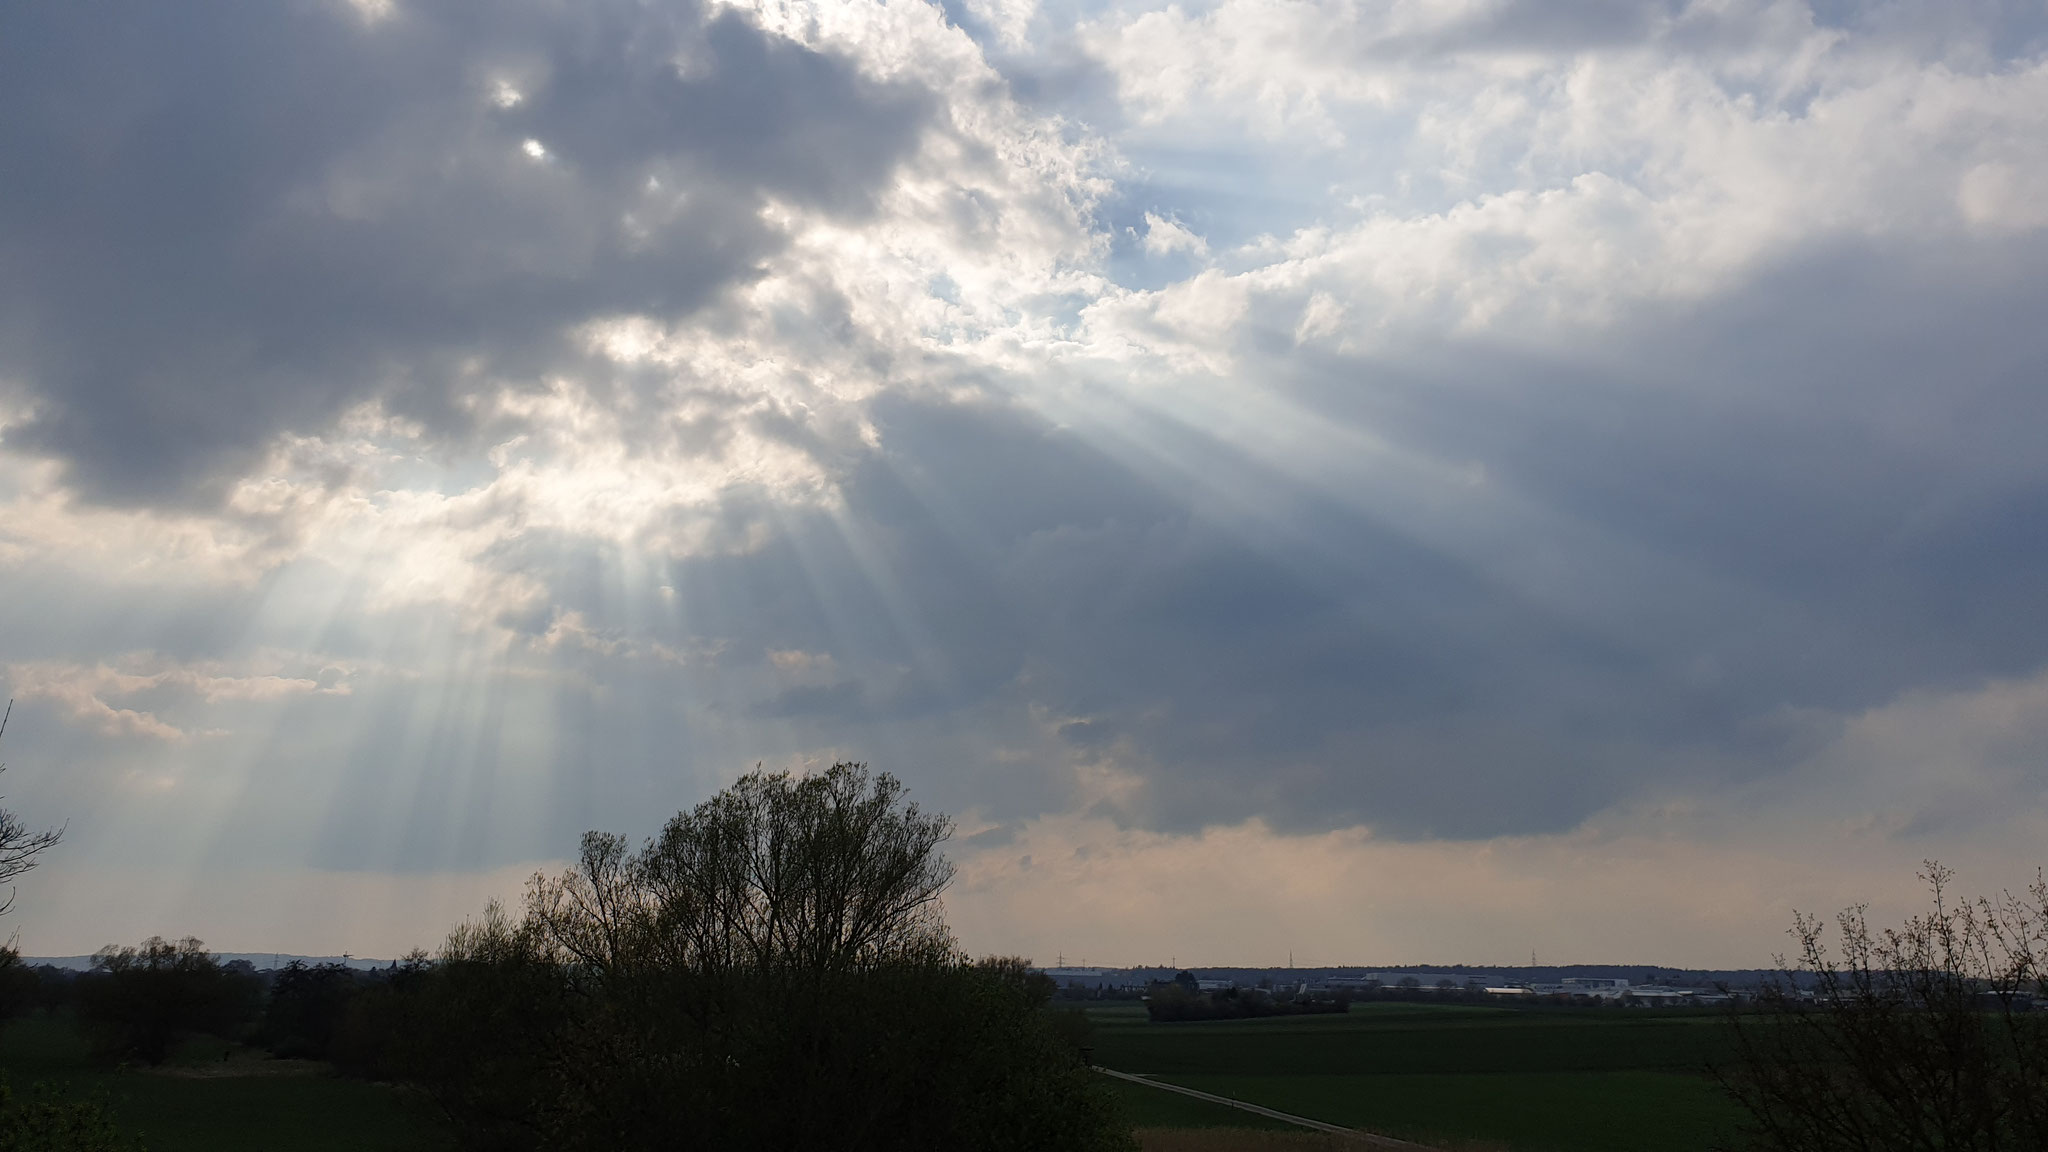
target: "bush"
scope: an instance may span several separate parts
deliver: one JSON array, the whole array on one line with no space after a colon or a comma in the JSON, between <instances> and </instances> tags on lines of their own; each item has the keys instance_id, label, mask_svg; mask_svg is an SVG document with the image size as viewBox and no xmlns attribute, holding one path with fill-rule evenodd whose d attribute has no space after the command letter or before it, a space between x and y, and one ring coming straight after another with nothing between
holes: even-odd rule
<instances>
[{"instance_id":1,"label":"bush","mask_svg":"<svg viewBox=\"0 0 2048 1152\"><path fill-rule=\"evenodd\" d=\"M64 1100L46 1085L37 1085L26 1102L17 1101L4 1074L0 1074L0 1152L142 1152L140 1143L120 1137L101 1102Z\"/></svg>"},{"instance_id":2,"label":"bush","mask_svg":"<svg viewBox=\"0 0 2048 1152\"><path fill-rule=\"evenodd\" d=\"M1750 1146L1774 1152L2048 1149L2048 1013L2035 1009L2048 987L2048 882L2037 881L2026 898L1953 902L1947 890L1953 874L1931 861L1923 877L1932 889L1933 909L1895 929L1872 930L1859 906L1838 915L1839 952L1825 944L1825 925L1816 917L1798 916L1793 930L1800 952L1783 979L1764 991L1755 1014L1733 1016L1737 1058L1715 1074L1748 1115Z\"/></svg>"}]
</instances>

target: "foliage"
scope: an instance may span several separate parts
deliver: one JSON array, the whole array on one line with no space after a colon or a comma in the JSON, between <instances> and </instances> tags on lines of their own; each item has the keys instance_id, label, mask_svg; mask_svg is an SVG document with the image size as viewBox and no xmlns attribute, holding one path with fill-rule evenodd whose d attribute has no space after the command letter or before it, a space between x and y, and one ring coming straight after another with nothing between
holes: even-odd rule
<instances>
[{"instance_id":1,"label":"foliage","mask_svg":"<svg viewBox=\"0 0 2048 1152\"><path fill-rule=\"evenodd\" d=\"M535 880L519 919L494 908L453 935L436 962L383 994L365 995L362 1020L383 1011L394 1024L383 1058L393 1073L432 1091L471 1148L642 1149L693 1143L724 1149L840 1148L1114 1149L1129 1146L1114 1101L1046 1007L1052 984L1015 959L968 963L952 944L935 904L953 872L939 852L951 825L905 801L900 783L853 763L812 777L754 773L669 824L638 853L617 836L587 834L577 869Z\"/></svg>"},{"instance_id":2,"label":"foliage","mask_svg":"<svg viewBox=\"0 0 2048 1152\"><path fill-rule=\"evenodd\" d=\"M161 1063L180 1038L196 1032L228 1037L236 1036L255 1016L261 993L260 983L250 972L224 969L198 939L188 937L175 943L153 936L138 947L107 947L95 954L93 970L76 984L75 993L81 1014L94 1035L94 1048L103 1059L116 1061L137 1060L152 1065Z\"/></svg>"},{"instance_id":3,"label":"foliage","mask_svg":"<svg viewBox=\"0 0 2048 1152\"><path fill-rule=\"evenodd\" d=\"M296 959L274 974L256 1031L256 1040L276 1055L291 1058L328 1059L333 1053L335 1038L361 989L357 974L346 965L337 963L309 965Z\"/></svg>"},{"instance_id":4,"label":"foliage","mask_svg":"<svg viewBox=\"0 0 2048 1152\"><path fill-rule=\"evenodd\" d=\"M1761 999L1762 1014L1736 1018L1737 1055L1717 1076L1748 1114L1751 1146L1781 1152L1925 1150L2035 1150L2048 1147L2048 1016L2036 1004L2048 991L2048 881L2038 880L2025 897L1955 901L1949 894L1953 873L1931 861L1921 876L1931 888L1932 910L1894 929L1872 930L1860 906L1836 916L1841 942L1830 949L1822 920L1801 914L1794 920L1799 959Z\"/></svg>"},{"instance_id":5,"label":"foliage","mask_svg":"<svg viewBox=\"0 0 2048 1152\"><path fill-rule=\"evenodd\" d=\"M116 1131L103 1103L96 1101L67 1100L58 1096L50 1086L38 1083L25 1103L16 1101L11 1087L4 1075L0 1075L0 1152L142 1152L138 1143L125 1139Z\"/></svg>"},{"instance_id":6,"label":"foliage","mask_svg":"<svg viewBox=\"0 0 2048 1152\"><path fill-rule=\"evenodd\" d=\"M42 983L36 971L22 963L18 950L10 945L0 948L0 1023L16 1018L37 1004L42 995Z\"/></svg>"}]
</instances>

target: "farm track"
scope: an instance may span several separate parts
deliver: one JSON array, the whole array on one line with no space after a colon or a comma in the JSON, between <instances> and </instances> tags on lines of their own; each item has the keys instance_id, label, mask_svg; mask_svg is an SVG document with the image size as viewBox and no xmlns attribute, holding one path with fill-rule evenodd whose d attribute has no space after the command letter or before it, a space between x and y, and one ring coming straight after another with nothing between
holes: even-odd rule
<instances>
[{"instance_id":1,"label":"farm track","mask_svg":"<svg viewBox=\"0 0 2048 1152\"><path fill-rule=\"evenodd\" d=\"M1145 1076L1099 1067L1097 1071L1116 1078L1238 1109L1299 1126L1327 1133L1349 1136L1369 1146L1405 1152L1430 1152L1428 1146L1360 1130L1345 1127L1190 1088L1161 1081Z\"/></svg>"}]
</instances>

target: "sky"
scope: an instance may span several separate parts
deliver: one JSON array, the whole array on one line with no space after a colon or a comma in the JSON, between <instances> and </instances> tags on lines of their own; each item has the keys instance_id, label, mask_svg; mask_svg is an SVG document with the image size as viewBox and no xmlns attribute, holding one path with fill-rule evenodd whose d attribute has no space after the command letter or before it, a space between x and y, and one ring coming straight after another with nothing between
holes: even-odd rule
<instances>
[{"instance_id":1,"label":"sky","mask_svg":"<svg viewBox=\"0 0 2048 1152\"><path fill-rule=\"evenodd\" d=\"M2048 12L2037 3L1710 0L305 0L94 0L0 11L0 692L16 701L4 743L6 808L65 833L0 924L32 956L194 933L218 949L397 956L565 859L587 828L643 837L745 772L866 760L957 821L947 915L967 949L1098 964L1769 963L1795 911L1915 909L1921 860L1944 860L1967 892L2025 886L2048 855Z\"/></svg>"}]
</instances>

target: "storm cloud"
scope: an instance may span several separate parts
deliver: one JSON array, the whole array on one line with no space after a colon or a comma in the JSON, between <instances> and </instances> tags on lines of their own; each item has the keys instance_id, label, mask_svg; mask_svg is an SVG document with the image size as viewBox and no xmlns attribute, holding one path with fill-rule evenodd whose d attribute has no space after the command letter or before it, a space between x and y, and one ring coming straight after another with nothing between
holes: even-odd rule
<instances>
[{"instance_id":1,"label":"storm cloud","mask_svg":"<svg viewBox=\"0 0 2048 1152\"><path fill-rule=\"evenodd\" d=\"M1218 940L1280 888L1334 908L1392 875L1412 897L1324 918L1328 949L1387 939L1522 954L1535 937L1692 950L1660 962L1760 961L1792 900L1864 899L1874 874L1938 854L2011 878L2048 813L2048 533L2048 389L2048 47L2031 8L1774 3L1013 5L1008 4L70 6L19 18L0 48L0 153L36 158L0 171L0 674L23 705L7 738L27 811L72 815L76 909L145 869L284 899L261 875L296 868L366 904L391 876L474 893L601 826L640 835L744 769L867 758L961 820L965 922L991 948L1103 953ZM1705 870L1740 888L1754 915L1700 895L1632 909L1623 875L1682 887ZM1146 912L1177 876L1217 894L1214 923L1176 928ZM49 914L37 931L101 933L84 913Z\"/></svg>"},{"instance_id":2,"label":"storm cloud","mask_svg":"<svg viewBox=\"0 0 2048 1152\"><path fill-rule=\"evenodd\" d=\"M371 397L440 429L461 430L464 394L493 377L537 385L551 372L588 367L569 338L577 324L616 314L687 315L727 286L750 278L783 238L762 211L773 200L857 218L930 116L931 94L864 79L849 62L765 33L737 12L690 5L431 3L367 18L343 3L277 5L92 3L17 13L0 54L0 150L17 159L0 178L0 303L7 317L0 370L26 388L33 415L9 435L11 445L63 459L76 488L91 499L148 504L214 497L282 431L317 432L346 407Z\"/></svg>"}]
</instances>

